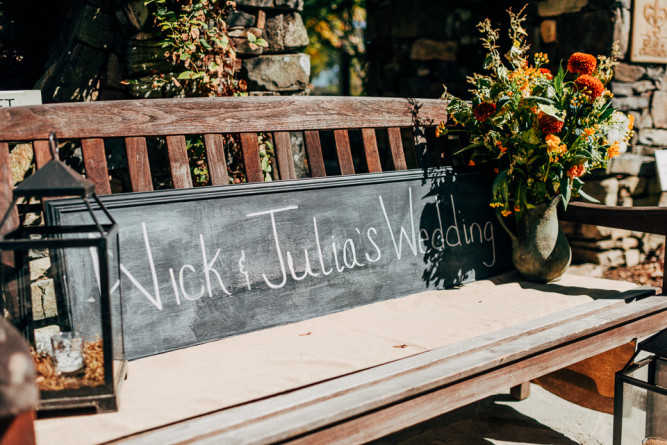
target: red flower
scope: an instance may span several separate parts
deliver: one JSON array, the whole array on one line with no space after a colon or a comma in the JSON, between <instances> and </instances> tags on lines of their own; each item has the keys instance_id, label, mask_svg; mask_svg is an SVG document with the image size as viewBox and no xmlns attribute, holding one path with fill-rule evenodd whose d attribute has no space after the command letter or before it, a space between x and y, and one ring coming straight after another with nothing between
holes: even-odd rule
<instances>
[{"instance_id":1,"label":"red flower","mask_svg":"<svg viewBox=\"0 0 667 445\"><path fill-rule=\"evenodd\" d=\"M563 128L564 122L554 117L544 113L541 113L538 120L538 126L541 131L546 134L556 134L560 132Z\"/></svg>"},{"instance_id":2,"label":"red flower","mask_svg":"<svg viewBox=\"0 0 667 445\"><path fill-rule=\"evenodd\" d=\"M592 76L584 74L578 77L574 82L578 90L582 92L587 95L591 99L595 99L601 95L604 91L604 86L600 80Z\"/></svg>"},{"instance_id":3,"label":"red flower","mask_svg":"<svg viewBox=\"0 0 667 445\"><path fill-rule=\"evenodd\" d=\"M577 164L579 165L572 166L567 173L568 177L571 179L573 178L582 176L585 172L586 170L584 165L582 164Z\"/></svg>"},{"instance_id":4,"label":"red flower","mask_svg":"<svg viewBox=\"0 0 667 445\"><path fill-rule=\"evenodd\" d=\"M569 58L567 67L568 71L575 73L591 75L594 72L597 66L597 62L596 58L592 55L580 52L576 52Z\"/></svg>"},{"instance_id":5,"label":"red flower","mask_svg":"<svg viewBox=\"0 0 667 445\"><path fill-rule=\"evenodd\" d=\"M483 102L477 106L473 110L473 114L476 119L480 122L484 122L495 113L496 109L495 104Z\"/></svg>"},{"instance_id":6,"label":"red flower","mask_svg":"<svg viewBox=\"0 0 667 445\"><path fill-rule=\"evenodd\" d=\"M540 69L539 67L539 73L544 75L548 80L552 80L553 78L553 76L550 70L546 68L541 67Z\"/></svg>"}]
</instances>

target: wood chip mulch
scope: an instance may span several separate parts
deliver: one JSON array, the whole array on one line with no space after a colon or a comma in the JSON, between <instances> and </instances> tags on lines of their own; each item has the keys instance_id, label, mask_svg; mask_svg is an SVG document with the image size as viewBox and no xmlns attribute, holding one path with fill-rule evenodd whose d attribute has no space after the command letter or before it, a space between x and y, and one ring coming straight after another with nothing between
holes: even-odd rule
<instances>
[{"instance_id":1,"label":"wood chip mulch","mask_svg":"<svg viewBox=\"0 0 667 445\"><path fill-rule=\"evenodd\" d=\"M37 385L40 390L54 391L68 389L78 389L84 387L92 387L104 384L104 365L102 343L102 338L91 342L86 342L84 346L84 368L82 374L75 376L64 376L57 373L51 356L42 352L31 351L34 359L37 376Z\"/></svg>"},{"instance_id":2,"label":"wood chip mulch","mask_svg":"<svg viewBox=\"0 0 667 445\"><path fill-rule=\"evenodd\" d=\"M633 282L639 285L646 285L658 287L662 287L665 254L664 247L654 254L649 256L643 263L632 267L624 267L610 268L603 271L603 278L613 279Z\"/></svg>"}]
</instances>

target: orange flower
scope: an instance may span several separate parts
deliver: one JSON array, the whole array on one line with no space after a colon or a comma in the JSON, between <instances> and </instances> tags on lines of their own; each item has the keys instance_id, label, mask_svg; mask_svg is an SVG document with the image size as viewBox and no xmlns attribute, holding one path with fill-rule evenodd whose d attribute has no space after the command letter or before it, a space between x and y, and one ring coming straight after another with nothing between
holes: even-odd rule
<instances>
[{"instance_id":1,"label":"orange flower","mask_svg":"<svg viewBox=\"0 0 667 445\"><path fill-rule=\"evenodd\" d=\"M610 159L617 156L620 152L620 147L619 142L615 141L608 149L608 156Z\"/></svg>"},{"instance_id":2,"label":"orange flower","mask_svg":"<svg viewBox=\"0 0 667 445\"><path fill-rule=\"evenodd\" d=\"M546 134L553 134L558 133L563 129L564 122L552 116L542 113L538 119L538 126L541 131Z\"/></svg>"},{"instance_id":3,"label":"orange flower","mask_svg":"<svg viewBox=\"0 0 667 445\"><path fill-rule=\"evenodd\" d=\"M582 164L577 164L579 165L575 165L570 168L567 174L570 179L582 176L585 172L586 170L584 165Z\"/></svg>"},{"instance_id":4,"label":"orange flower","mask_svg":"<svg viewBox=\"0 0 667 445\"><path fill-rule=\"evenodd\" d=\"M442 121L437 127L435 131L435 133L436 137L440 137L445 131L446 130L444 121L443 123Z\"/></svg>"},{"instance_id":5,"label":"orange flower","mask_svg":"<svg viewBox=\"0 0 667 445\"><path fill-rule=\"evenodd\" d=\"M493 169L493 171L496 175L497 174L499 173L499 170L497 167Z\"/></svg>"},{"instance_id":6,"label":"orange flower","mask_svg":"<svg viewBox=\"0 0 667 445\"><path fill-rule=\"evenodd\" d=\"M545 139L546 142L549 149L549 151L553 151L556 147L558 147L561 142L561 140L559 137L552 134L548 134Z\"/></svg>"},{"instance_id":7,"label":"orange flower","mask_svg":"<svg viewBox=\"0 0 667 445\"><path fill-rule=\"evenodd\" d=\"M501 142L497 142L497 144L496 144L499 149L501 153L502 154L506 152L507 151L507 147L503 146Z\"/></svg>"},{"instance_id":8,"label":"orange flower","mask_svg":"<svg viewBox=\"0 0 667 445\"><path fill-rule=\"evenodd\" d=\"M516 212L520 212L521 208L519 205L515 205L514 207L514 211Z\"/></svg>"},{"instance_id":9,"label":"orange flower","mask_svg":"<svg viewBox=\"0 0 667 445\"><path fill-rule=\"evenodd\" d=\"M502 210L501 213L502 216L505 217L509 216L512 212L511 210Z\"/></svg>"},{"instance_id":10,"label":"orange flower","mask_svg":"<svg viewBox=\"0 0 667 445\"><path fill-rule=\"evenodd\" d=\"M593 73L597 67L597 62L596 58L592 55L586 53L576 52L568 59L567 69L571 72L582 74L589 75Z\"/></svg>"},{"instance_id":11,"label":"orange flower","mask_svg":"<svg viewBox=\"0 0 667 445\"><path fill-rule=\"evenodd\" d=\"M634 127L635 120L634 115L630 114L627 115L629 121L628 126L628 130L632 130Z\"/></svg>"},{"instance_id":12,"label":"orange flower","mask_svg":"<svg viewBox=\"0 0 667 445\"><path fill-rule=\"evenodd\" d=\"M539 67L539 73L545 76L548 80L552 80L553 78L553 76L550 70L546 68L541 67L540 69Z\"/></svg>"},{"instance_id":13,"label":"orange flower","mask_svg":"<svg viewBox=\"0 0 667 445\"><path fill-rule=\"evenodd\" d=\"M471 159L468 164L470 166L474 166L476 165L474 161Z\"/></svg>"},{"instance_id":14,"label":"orange flower","mask_svg":"<svg viewBox=\"0 0 667 445\"><path fill-rule=\"evenodd\" d=\"M604 91L604 86L600 80L592 76L584 74L578 77L574 82L577 89L587 95L591 99L595 99L601 95Z\"/></svg>"},{"instance_id":15,"label":"orange flower","mask_svg":"<svg viewBox=\"0 0 667 445\"><path fill-rule=\"evenodd\" d=\"M473 114L476 119L480 122L484 122L485 121L494 114L495 114L496 108L495 104L490 103L486 102L482 102L477 106L473 110Z\"/></svg>"},{"instance_id":16,"label":"orange flower","mask_svg":"<svg viewBox=\"0 0 667 445\"><path fill-rule=\"evenodd\" d=\"M588 128L584 130L584 133L586 137L589 137L595 134L596 130L593 128Z\"/></svg>"}]
</instances>

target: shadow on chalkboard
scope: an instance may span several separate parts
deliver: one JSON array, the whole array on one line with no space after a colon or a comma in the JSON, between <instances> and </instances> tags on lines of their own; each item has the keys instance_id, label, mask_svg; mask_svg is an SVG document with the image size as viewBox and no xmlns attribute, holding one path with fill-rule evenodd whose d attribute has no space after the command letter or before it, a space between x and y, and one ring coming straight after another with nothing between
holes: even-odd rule
<instances>
[{"instance_id":1,"label":"shadow on chalkboard","mask_svg":"<svg viewBox=\"0 0 667 445\"><path fill-rule=\"evenodd\" d=\"M428 187L429 191L424 198L426 202L420 217L419 234L428 240L422 240L424 269L422 278L427 288L439 289L456 287L469 282L487 278L511 269L510 242L506 234L499 226L495 218L494 211L488 206L489 198L485 192L491 188L490 179L484 182L485 174L480 184L480 174L468 175L456 172L450 168L441 168L424 172L423 185Z\"/></svg>"}]
</instances>

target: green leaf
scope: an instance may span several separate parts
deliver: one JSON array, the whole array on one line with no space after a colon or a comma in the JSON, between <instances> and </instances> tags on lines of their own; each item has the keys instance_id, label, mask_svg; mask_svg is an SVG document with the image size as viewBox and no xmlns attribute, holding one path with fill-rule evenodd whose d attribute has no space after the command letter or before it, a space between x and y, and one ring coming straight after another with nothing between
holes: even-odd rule
<instances>
[{"instance_id":1,"label":"green leaf","mask_svg":"<svg viewBox=\"0 0 667 445\"><path fill-rule=\"evenodd\" d=\"M483 66L484 69L488 69L493 65L494 61L493 55L489 54L485 57L485 59L482 66Z\"/></svg>"},{"instance_id":2,"label":"green leaf","mask_svg":"<svg viewBox=\"0 0 667 445\"><path fill-rule=\"evenodd\" d=\"M529 131L523 133L522 137L522 141L529 144L535 145L540 144L541 140L537 133L532 127Z\"/></svg>"},{"instance_id":3,"label":"green leaf","mask_svg":"<svg viewBox=\"0 0 667 445\"><path fill-rule=\"evenodd\" d=\"M267 157L263 157L261 163L261 167L263 171L270 171L270 165L269 158Z\"/></svg>"},{"instance_id":4,"label":"green leaf","mask_svg":"<svg viewBox=\"0 0 667 445\"><path fill-rule=\"evenodd\" d=\"M483 143L472 143L458 151L453 154L456 155L473 148L482 147L483 145Z\"/></svg>"},{"instance_id":5,"label":"green leaf","mask_svg":"<svg viewBox=\"0 0 667 445\"><path fill-rule=\"evenodd\" d=\"M556 105L556 102L550 98L538 96L529 96L524 98L524 100L528 101L530 100L538 102L541 102L550 105Z\"/></svg>"},{"instance_id":6,"label":"green leaf","mask_svg":"<svg viewBox=\"0 0 667 445\"><path fill-rule=\"evenodd\" d=\"M209 50L212 49L211 45L204 39L202 37L200 40L199 38L199 42L205 49Z\"/></svg>"},{"instance_id":7,"label":"green leaf","mask_svg":"<svg viewBox=\"0 0 667 445\"><path fill-rule=\"evenodd\" d=\"M615 110L612 108L607 108L600 116L600 121L604 121L610 117L614 112Z\"/></svg>"},{"instance_id":8,"label":"green leaf","mask_svg":"<svg viewBox=\"0 0 667 445\"><path fill-rule=\"evenodd\" d=\"M494 180L493 184L492 185L492 195L495 197L498 193L498 189L503 182L506 178L508 174L508 169L505 169L498 174Z\"/></svg>"},{"instance_id":9,"label":"green leaf","mask_svg":"<svg viewBox=\"0 0 667 445\"><path fill-rule=\"evenodd\" d=\"M503 97L502 97L497 101L496 106L498 110L511 101L511 98L505 96Z\"/></svg>"},{"instance_id":10,"label":"green leaf","mask_svg":"<svg viewBox=\"0 0 667 445\"><path fill-rule=\"evenodd\" d=\"M189 79L193 78L194 74L194 72L190 71L183 71L185 72L181 72L178 76L177 79L181 80L185 79Z\"/></svg>"},{"instance_id":11,"label":"green leaf","mask_svg":"<svg viewBox=\"0 0 667 445\"><path fill-rule=\"evenodd\" d=\"M563 83L565 76L565 72L562 67L562 65L559 65L559 69L557 74L554 78L553 82L555 90L557 95L560 96L563 94Z\"/></svg>"},{"instance_id":12,"label":"green leaf","mask_svg":"<svg viewBox=\"0 0 667 445\"><path fill-rule=\"evenodd\" d=\"M563 120L565 116L565 112L551 105L545 105L539 102L538 106L540 110L541 111L546 114L559 120Z\"/></svg>"},{"instance_id":13,"label":"green leaf","mask_svg":"<svg viewBox=\"0 0 667 445\"><path fill-rule=\"evenodd\" d=\"M562 197L563 195L563 203L564 209L567 209L567 205L568 205L571 198L571 186L570 179L569 177L565 177L561 182L561 186L560 186Z\"/></svg>"},{"instance_id":14,"label":"green leaf","mask_svg":"<svg viewBox=\"0 0 667 445\"><path fill-rule=\"evenodd\" d=\"M250 43L254 43L256 42L257 38L252 32L248 32L247 34L247 38Z\"/></svg>"}]
</instances>

